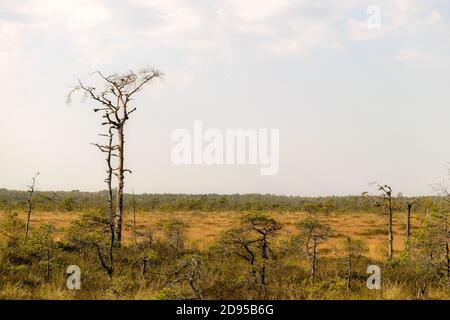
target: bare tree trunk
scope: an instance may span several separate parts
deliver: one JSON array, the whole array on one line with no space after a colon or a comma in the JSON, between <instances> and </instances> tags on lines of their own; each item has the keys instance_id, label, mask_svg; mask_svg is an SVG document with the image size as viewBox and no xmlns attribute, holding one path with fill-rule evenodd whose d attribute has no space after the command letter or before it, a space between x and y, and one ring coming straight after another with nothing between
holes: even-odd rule
<instances>
[{"instance_id":1,"label":"bare tree trunk","mask_svg":"<svg viewBox=\"0 0 450 320\"><path fill-rule=\"evenodd\" d=\"M407 205L407 210L406 229L406 248L409 252L410 246L411 226L411 211L413 203L414 202L408 202Z\"/></svg>"},{"instance_id":2,"label":"bare tree trunk","mask_svg":"<svg viewBox=\"0 0 450 320\"><path fill-rule=\"evenodd\" d=\"M116 197L116 212L115 221L116 237L118 242L121 243L122 237L122 230L123 208L123 201L124 179L124 138L123 125L120 125L118 129L118 171L117 173L118 185Z\"/></svg>"},{"instance_id":3,"label":"bare tree trunk","mask_svg":"<svg viewBox=\"0 0 450 320\"><path fill-rule=\"evenodd\" d=\"M112 181L114 170L112 164L112 153L114 148L113 143L113 129L114 128L110 127L108 133L108 147L106 151L107 155L106 159L108 168L107 171L107 175L106 182L108 186L108 202L110 213L110 217L112 223L114 220L114 198L113 194ZM104 151L103 149L99 147L101 151L105 152Z\"/></svg>"},{"instance_id":4,"label":"bare tree trunk","mask_svg":"<svg viewBox=\"0 0 450 320\"><path fill-rule=\"evenodd\" d=\"M388 201L389 217L388 236L389 237L388 252L388 260L391 260L393 257L393 218L392 201L390 193L389 195Z\"/></svg>"},{"instance_id":5,"label":"bare tree trunk","mask_svg":"<svg viewBox=\"0 0 450 320\"><path fill-rule=\"evenodd\" d=\"M410 239L410 227L411 211L411 207L409 204L407 207L407 212L406 235L406 241L409 241Z\"/></svg>"},{"instance_id":6,"label":"bare tree trunk","mask_svg":"<svg viewBox=\"0 0 450 320\"><path fill-rule=\"evenodd\" d=\"M28 204L27 220L26 224L25 233L25 241L27 241L29 232L29 228L31 215L33 207L33 202L32 202L35 189L35 184L37 177L39 174L39 172L38 171L32 179L32 183L30 187L29 185L29 191L28 196L26 200Z\"/></svg>"},{"instance_id":7,"label":"bare tree trunk","mask_svg":"<svg viewBox=\"0 0 450 320\"><path fill-rule=\"evenodd\" d=\"M314 283L315 280L317 265L317 243L314 239L313 249L311 263L311 278Z\"/></svg>"},{"instance_id":8,"label":"bare tree trunk","mask_svg":"<svg viewBox=\"0 0 450 320\"><path fill-rule=\"evenodd\" d=\"M142 259L141 278L143 279L147 271L147 265L148 261L147 257L145 257Z\"/></svg>"},{"instance_id":9,"label":"bare tree trunk","mask_svg":"<svg viewBox=\"0 0 450 320\"><path fill-rule=\"evenodd\" d=\"M32 202L30 197L30 200L28 202L28 206L27 219L25 231L25 241L27 241L29 232L29 227L31 215L32 209Z\"/></svg>"},{"instance_id":10,"label":"bare tree trunk","mask_svg":"<svg viewBox=\"0 0 450 320\"><path fill-rule=\"evenodd\" d=\"M96 247L98 257L102 266L107 272L109 278L111 281L113 274L114 270L113 266L112 261L111 259L109 264L108 264L103 257L100 247L98 245L94 246ZM112 251L110 249L110 255Z\"/></svg>"},{"instance_id":11,"label":"bare tree trunk","mask_svg":"<svg viewBox=\"0 0 450 320\"><path fill-rule=\"evenodd\" d=\"M99 246L96 246L97 252L103 268L107 271L109 277L111 278L114 270L114 250L116 237L115 234L115 219L114 200L112 182L114 171L112 161L112 157L117 155L113 152L119 148L113 144L114 136L113 131L114 127L110 126L108 130L108 134L100 134L108 138L108 145L93 144L98 147L100 151L106 153L107 171L106 169L107 175L105 181L108 187L108 210L109 208L108 216L106 222L110 231L110 235L108 251L107 261L103 258L101 250Z\"/></svg>"},{"instance_id":12,"label":"bare tree trunk","mask_svg":"<svg viewBox=\"0 0 450 320\"><path fill-rule=\"evenodd\" d=\"M393 218L392 197L392 188L389 186L385 184L386 185L381 185L375 182L370 184L375 184L378 186L378 190L383 192L383 206L387 206L388 210L388 261L393 259L393 247L394 246L393 241Z\"/></svg>"}]
</instances>

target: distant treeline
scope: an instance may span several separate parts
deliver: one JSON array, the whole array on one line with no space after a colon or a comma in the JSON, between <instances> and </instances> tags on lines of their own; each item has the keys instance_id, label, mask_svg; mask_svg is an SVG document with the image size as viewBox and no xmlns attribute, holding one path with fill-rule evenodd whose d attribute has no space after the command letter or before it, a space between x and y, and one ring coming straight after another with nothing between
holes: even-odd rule
<instances>
[{"instance_id":1,"label":"distant treeline","mask_svg":"<svg viewBox=\"0 0 450 320\"><path fill-rule=\"evenodd\" d=\"M136 210L141 211L253 211L275 211L288 212L299 211L328 213L357 212L379 212L383 209L378 206L377 198L366 196L346 196L312 197L288 196L265 194L236 194L230 195L208 194L143 194L135 195L135 202L131 194L125 194L125 206L128 211L132 210L134 201ZM34 198L34 209L44 211L81 211L94 208L100 208L106 206L107 200L107 191L93 192L83 192L76 190L67 192L59 191L37 191ZM0 210L23 210L26 206L26 191L20 191L0 189ZM402 211L406 201L415 200L414 211L425 212L434 205L442 201L443 197L428 197L406 198L400 196L395 198L395 208Z\"/></svg>"}]
</instances>

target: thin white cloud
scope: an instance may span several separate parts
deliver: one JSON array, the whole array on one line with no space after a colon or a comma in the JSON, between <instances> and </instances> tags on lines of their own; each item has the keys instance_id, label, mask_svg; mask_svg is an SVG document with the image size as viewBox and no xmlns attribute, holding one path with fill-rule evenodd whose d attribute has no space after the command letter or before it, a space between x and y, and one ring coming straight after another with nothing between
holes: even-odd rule
<instances>
[{"instance_id":1,"label":"thin white cloud","mask_svg":"<svg viewBox=\"0 0 450 320\"><path fill-rule=\"evenodd\" d=\"M69 43L74 54L80 61L93 65L101 61L106 62L111 51L103 38L105 34L101 26L111 18L112 12L99 1L75 0L60 1L52 0L30 0L26 1L6 3L5 8L20 19L4 22L0 21L0 26L5 31L0 34L2 39L14 29L14 39L7 42L15 46L16 50L13 58L12 54L6 61L10 64L22 56L32 59L35 54L44 48L43 44L54 39L59 35L65 42Z\"/></svg>"},{"instance_id":2,"label":"thin white cloud","mask_svg":"<svg viewBox=\"0 0 450 320\"><path fill-rule=\"evenodd\" d=\"M228 2L229 6L228 7L229 12L234 16L237 17L243 21L250 22L260 21L284 13L295 5L295 1L289 0L251 0L243 1L237 0L233 0Z\"/></svg>"},{"instance_id":3,"label":"thin white cloud","mask_svg":"<svg viewBox=\"0 0 450 320\"><path fill-rule=\"evenodd\" d=\"M271 45L270 50L274 53L278 55L304 54L309 52L314 49L320 48L324 48L336 50L341 50L345 47L336 33L334 26L334 21L326 18L320 19L298 19L290 22L291 30L286 38L278 40L276 38Z\"/></svg>"},{"instance_id":4,"label":"thin white cloud","mask_svg":"<svg viewBox=\"0 0 450 320\"><path fill-rule=\"evenodd\" d=\"M138 0L130 0L130 3L135 6L144 8L151 17L155 19L151 27L147 28L144 32L145 35L151 38L163 40L167 39L172 40L174 36L188 33L197 29L203 25L203 19L194 7L183 1L173 0L156 0L152 1Z\"/></svg>"},{"instance_id":5,"label":"thin white cloud","mask_svg":"<svg viewBox=\"0 0 450 320\"><path fill-rule=\"evenodd\" d=\"M441 65L445 62L435 56L431 54L422 52L416 49L404 49L395 54L393 58L396 61L404 64L410 66L436 66Z\"/></svg>"},{"instance_id":6,"label":"thin white cloud","mask_svg":"<svg viewBox=\"0 0 450 320\"><path fill-rule=\"evenodd\" d=\"M383 26L379 29L371 29L367 27L367 22L351 18L348 18L346 25L347 29L349 38L353 41L377 40L385 37L391 30L391 28L387 26Z\"/></svg>"},{"instance_id":7,"label":"thin white cloud","mask_svg":"<svg viewBox=\"0 0 450 320\"><path fill-rule=\"evenodd\" d=\"M24 16L35 26L49 30L57 26L60 28L64 27L71 30L89 29L108 19L111 15L110 11L98 1L76 0L67 0L63 1L53 0L30 0L19 2L15 5L11 5L11 9L15 12Z\"/></svg>"},{"instance_id":8,"label":"thin white cloud","mask_svg":"<svg viewBox=\"0 0 450 320\"><path fill-rule=\"evenodd\" d=\"M200 2L175 0L126 0L120 6L97 0L40 0L12 1L6 0L2 5L7 10L24 18L19 21L0 21L0 39L9 46L0 48L0 55L3 61L15 61L38 51L39 45L48 37L60 34L72 54L83 64L93 66L111 63L118 52L126 52L148 40L149 46L163 50L175 48L183 51L186 59L200 61L211 56L222 62L231 63L239 57L243 42L247 45L266 50L277 55L301 55L317 49L344 50L350 42L368 40L382 41L387 38L413 39L422 35L434 40L439 44L449 44L450 34L448 22L431 2L420 0L378 0L382 18L382 30L369 30L366 25L366 7L356 0L318 2L310 0L251 0L245 1L233 0L222 2ZM121 6L127 6L131 13L135 10L145 18L138 24L131 23L130 19L119 12ZM117 16L122 19L120 28L114 28ZM37 44L35 48L25 45L27 41Z\"/></svg>"}]
</instances>

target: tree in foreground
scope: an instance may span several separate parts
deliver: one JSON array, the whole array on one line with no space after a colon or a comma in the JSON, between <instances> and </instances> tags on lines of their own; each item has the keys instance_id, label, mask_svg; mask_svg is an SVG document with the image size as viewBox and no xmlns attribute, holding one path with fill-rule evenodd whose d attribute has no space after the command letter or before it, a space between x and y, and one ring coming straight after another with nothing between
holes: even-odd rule
<instances>
[{"instance_id":1,"label":"tree in foreground","mask_svg":"<svg viewBox=\"0 0 450 320\"><path fill-rule=\"evenodd\" d=\"M273 252L271 240L282 226L274 219L262 213L250 213L245 215L241 219L241 226L229 230L223 233L219 241L219 247L222 247L225 253L231 253L245 260L249 265L251 269L251 283L256 292L264 298L267 293L267 265L269 260L275 257Z\"/></svg>"},{"instance_id":2,"label":"tree in foreground","mask_svg":"<svg viewBox=\"0 0 450 320\"><path fill-rule=\"evenodd\" d=\"M147 68L137 72L132 71L122 74L115 74L106 76L100 71L96 72L103 84L103 87L99 89L93 86L89 86L78 79L78 85L72 89L67 98L67 102L70 103L72 95L77 92L81 92L85 100L89 100L95 103L94 111L103 113L103 120L102 125L107 126L116 132L116 140L110 147L114 152L113 157L117 160L113 170L114 175L117 179L117 183L115 201L115 221L114 226L117 240L120 244L122 237L122 227L124 195L125 173L131 171L125 167L125 126L131 115L137 109L131 104L136 94L143 90L145 86L151 84L154 79L163 77L162 73L158 69Z\"/></svg>"},{"instance_id":3,"label":"tree in foreground","mask_svg":"<svg viewBox=\"0 0 450 320\"><path fill-rule=\"evenodd\" d=\"M32 182L30 186L27 187L29 188L26 199L27 205L27 219L25 229L25 241L27 241L29 233L29 228L32 210L33 208L33 196L35 192L35 188L37 176L40 175L38 171L32 179Z\"/></svg>"},{"instance_id":4,"label":"tree in foreground","mask_svg":"<svg viewBox=\"0 0 450 320\"><path fill-rule=\"evenodd\" d=\"M407 212L406 217L406 236L405 245L408 251L409 251L410 247L411 235L411 214L413 205L415 202L415 200L407 200L405 203Z\"/></svg>"},{"instance_id":5,"label":"tree in foreground","mask_svg":"<svg viewBox=\"0 0 450 320\"><path fill-rule=\"evenodd\" d=\"M419 254L419 261L422 267L427 273L427 275L434 276L440 278L444 276L450 282L450 250L449 246L450 242L450 207L447 205L443 205L434 207L422 223L412 244Z\"/></svg>"},{"instance_id":6,"label":"tree in foreground","mask_svg":"<svg viewBox=\"0 0 450 320\"><path fill-rule=\"evenodd\" d=\"M274 257L273 251L269 242L270 238L274 236L276 232L282 228L281 224L274 219L264 214L260 213L251 213L246 215L242 219L242 223L244 227L248 229L257 235L256 238L261 260L259 267L259 274L262 287L262 296L265 297L267 292L267 264L268 260Z\"/></svg>"},{"instance_id":7,"label":"tree in foreground","mask_svg":"<svg viewBox=\"0 0 450 320\"><path fill-rule=\"evenodd\" d=\"M314 281L316 276L317 265L318 245L328 239L330 235L330 228L322 223L317 219L311 216L308 216L300 221L297 225L297 229L299 230L299 237L300 241L305 248L305 252L309 258L311 267L310 270L311 280Z\"/></svg>"},{"instance_id":8,"label":"tree in foreground","mask_svg":"<svg viewBox=\"0 0 450 320\"><path fill-rule=\"evenodd\" d=\"M381 197L381 201L377 205L381 206L387 209L388 213L388 261L392 260L394 255L394 251L393 247L394 245L393 230L393 205L392 188L388 185L381 185L375 182L370 184L378 186L378 190L382 192Z\"/></svg>"},{"instance_id":9,"label":"tree in foreground","mask_svg":"<svg viewBox=\"0 0 450 320\"><path fill-rule=\"evenodd\" d=\"M171 218L160 223L160 227L162 227L162 229L168 242L173 248L175 250L175 254L176 258L180 257L182 250L184 246L186 236L185 235L187 226L182 220Z\"/></svg>"},{"instance_id":10,"label":"tree in foreground","mask_svg":"<svg viewBox=\"0 0 450 320\"><path fill-rule=\"evenodd\" d=\"M18 248L23 242L24 238L23 237L23 231L25 227L25 223L20 219L17 212L6 212L4 216L0 221L0 234L5 241L8 248Z\"/></svg>"},{"instance_id":11,"label":"tree in foreground","mask_svg":"<svg viewBox=\"0 0 450 320\"><path fill-rule=\"evenodd\" d=\"M352 289L352 280L354 277L356 269L362 258L367 249L363 242L360 240L356 240L348 238L342 242L342 244L340 260L345 270L345 277L347 281L347 289Z\"/></svg>"},{"instance_id":12,"label":"tree in foreground","mask_svg":"<svg viewBox=\"0 0 450 320\"><path fill-rule=\"evenodd\" d=\"M79 250L93 250L98 258L101 266L107 273L110 279L112 278L115 268L115 262L114 255L117 249L114 243L114 226L108 214L100 210L101 211L93 211L84 213L79 219L72 221L66 232L68 243L74 246Z\"/></svg>"},{"instance_id":13,"label":"tree in foreground","mask_svg":"<svg viewBox=\"0 0 450 320\"><path fill-rule=\"evenodd\" d=\"M54 233L55 229L52 225L48 224L42 224L38 229L33 231L31 237L31 241L27 244L31 253L44 263L46 272L45 273L45 278L46 282L50 282L51 262L55 254L57 246L54 240Z\"/></svg>"}]
</instances>

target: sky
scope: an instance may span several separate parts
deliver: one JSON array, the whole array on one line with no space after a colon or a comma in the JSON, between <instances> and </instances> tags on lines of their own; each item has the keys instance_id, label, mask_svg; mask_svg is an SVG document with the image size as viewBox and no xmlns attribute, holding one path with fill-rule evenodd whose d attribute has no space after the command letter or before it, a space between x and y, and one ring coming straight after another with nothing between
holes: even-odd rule
<instances>
[{"instance_id":1,"label":"sky","mask_svg":"<svg viewBox=\"0 0 450 320\"><path fill-rule=\"evenodd\" d=\"M126 151L126 166L134 172L126 177L126 192L147 193L264 193L311 196L359 194L365 191L374 191L369 182L389 183L395 191L408 195L423 195L432 193L430 185L445 179L450 158L450 89L450 2L445 0L324 0L232 0L228 1L136 0L110 1L0 0L0 84L2 95L0 106L0 188L25 189L35 172L40 171L37 187L41 190L74 190L93 191L105 189L103 155L90 143L99 142L102 131L99 116L92 111L93 105L76 98L70 106L65 103L65 96L78 79L95 83L94 70L110 74L152 66L165 72L164 80L154 82L141 93L133 103L138 109L127 124ZM171 161L172 131L181 128L192 130L194 121L201 121L205 127L224 130L230 128L279 129L279 173L263 177L256 165L176 165ZM374 16L367 12L370 5L378 7L381 28L369 28L366 21Z\"/></svg>"}]
</instances>

